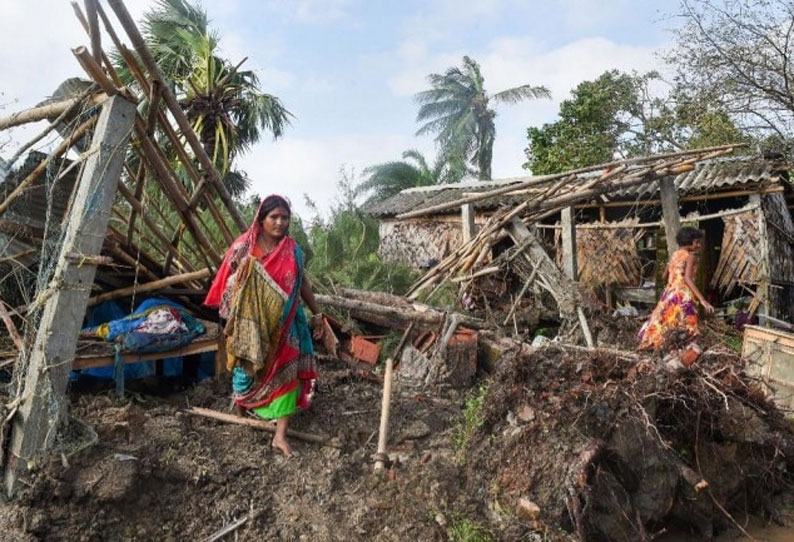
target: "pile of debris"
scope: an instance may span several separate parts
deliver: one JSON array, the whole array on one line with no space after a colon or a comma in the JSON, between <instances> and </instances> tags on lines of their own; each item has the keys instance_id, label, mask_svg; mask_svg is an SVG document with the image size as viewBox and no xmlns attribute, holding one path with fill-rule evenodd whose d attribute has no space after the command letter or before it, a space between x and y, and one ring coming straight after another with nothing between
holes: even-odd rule
<instances>
[{"instance_id":1,"label":"pile of debris","mask_svg":"<svg viewBox=\"0 0 794 542\"><path fill-rule=\"evenodd\" d=\"M468 492L487 495L482 512L502 528L505 539L521 539L531 530L560 527L582 539L650 540L672 523L686 526L705 539L726 528L742 530L749 513L779 519L776 497L791 487L794 464L794 433L782 414L764 395L756 381L745 373L741 357L718 346L708 349L693 369L673 376L652 359L611 351L592 351L553 345L539 350L517 347L500 362L483 402L482 423L467 447ZM526 521L515 523L513 513Z\"/></svg>"}]
</instances>

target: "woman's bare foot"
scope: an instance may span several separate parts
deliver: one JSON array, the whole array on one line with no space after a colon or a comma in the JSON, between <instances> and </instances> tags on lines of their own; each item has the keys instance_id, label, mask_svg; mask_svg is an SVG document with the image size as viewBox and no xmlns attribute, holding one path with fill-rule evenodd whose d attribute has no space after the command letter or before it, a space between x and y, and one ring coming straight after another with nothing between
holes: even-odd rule
<instances>
[{"instance_id":1,"label":"woman's bare foot","mask_svg":"<svg viewBox=\"0 0 794 542\"><path fill-rule=\"evenodd\" d=\"M273 449L280 451L285 457L290 458L295 455L288 443L285 439L280 439L277 435L273 440L271 445Z\"/></svg>"}]
</instances>

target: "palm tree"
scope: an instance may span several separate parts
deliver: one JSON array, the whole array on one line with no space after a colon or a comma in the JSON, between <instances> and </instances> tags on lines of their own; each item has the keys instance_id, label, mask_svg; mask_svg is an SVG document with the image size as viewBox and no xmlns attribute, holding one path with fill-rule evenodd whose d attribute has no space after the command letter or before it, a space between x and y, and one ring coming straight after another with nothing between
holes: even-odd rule
<instances>
[{"instance_id":1,"label":"palm tree","mask_svg":"<svg viewBox=\"0 0 794 542\"><path fill-rule=\"evenodd\" d=\"M262 92L256 75L253 71L239 70L245 59L235 65L218 55L219 37L210 27L206 11L183 0L159 0L155 9L144 15L143 26L145 37L154 57L170 82L185 112L207 153L226 182L233 195L238 195L247 188L247 178L243 172L232 170L232 162L237 155L246 151L259 140L264 131L270 132L274 138L280 137L293 116L276 96Z\"/></svg>"},{"instance_id":2,"label":"palm tree","mask_svg":"<svg viewBox=\"0 0 794 542\"><path fill-rule=\"evenodd\" d=\"M432 74L427 77L432 88L417 94L415 98L420 105L416 121L425 123L416 134L437 133L436 140L443 154L448 160L469 162L479 170L479 179L490 179L494 140L496 133L494 121L496 113L491 104L514 104L527 99L550 98L549 90L542 86L521 85L489 96L484 87L484 80L479 64L468 56L464 56L462 68L452 66L443 74Z\"/></svg>"},{"instance_id":3,"label":"palm tree","mask_svg":"<svg viewBox=\"0 0 794 542\"><path fill-rule=\"evenodd\" d=\"M423 155L418 150L409 150L402 153L403 160L388 162L368 167L362 171L367 178L356 187L357 194L369 194L366 203L372 203L384 200L404 190L409 188L454 182L460 180L461 175L460 171L454 169L444 157L439 156L431 168Z\"/></svg>"}]
</instances>

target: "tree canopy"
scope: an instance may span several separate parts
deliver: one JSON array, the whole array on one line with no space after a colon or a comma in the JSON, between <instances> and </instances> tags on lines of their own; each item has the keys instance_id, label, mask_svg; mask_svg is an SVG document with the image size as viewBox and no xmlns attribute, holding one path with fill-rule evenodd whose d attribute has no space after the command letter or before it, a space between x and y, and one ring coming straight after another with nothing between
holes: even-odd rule
<instances>
[{"instance_id":1,"label":"tree canopy","mask_svg":"<svg viewBox=\"0 0 794 542\"><path fill-rule=\"evenodd\" d=\"M171 83L174 91L208 154L234 195L240 195L246 190L248 182L245 173L233 170L233 160L239 154L247 151L267 131L275 138L282 136L292 117L278 97L261 91L258 78L253 71L240 69L246 58L234 64L219 55L219 36L211 27L205 10L184 0L159 0L155 8L145 14L142 23L144 36L158 64Z\"/></svg>"},{"instance_id":2,"label":"tree canopy","mask_svg":"<svg viewBox=\"0 0 794 542\"><path fill-rule=\"evenodd\" d=\"M464 171L467 163L476 168L480 179L490 179L494 142L496 135L495 120L496 112L491 105L514 104L524 100L550 97L549 91L543 86L520 85L489 96L484 85L484 79L479 64L468 56L464 56L461 67L450 67L442 74L430 74L427 79L432 88L419 93L415 97L420 106L416 120L423 123L416 135L435 133L441 156L457 170Z\"/></svg>"},{"instance_id":3,"label":"tree canopy","mask_svg":"<svg viewBox=\"0 0 794 542\"><path fill-rule=\"evenodd\" d=\"M679 87L715 102L746 130L762 134L774 134L778 140L790 140L794 134L794 49L794 5L788 0L680 0L682 24L675 32L676 45L667 55L667 59L677 70L677 82Z\"/></svg>"},{"instance_id":4,"label":"tree canopy","mask_svg":"<svg viewBox=\"0 0 794 542\"><path fill-rule=\"evenodd\" d=\"M595 80L582 82L572 92L572 98L562 101L557 121L528 129L527 163L523 166L536 174L554 173L610 161L619 158L743 141L746 137L736 126L728 114L719 108L719 104L705 96L686 93L677 88L669 88L656 72L641 74L628 74L613 70L606 72Z\"/></svg>"}]
</instances>

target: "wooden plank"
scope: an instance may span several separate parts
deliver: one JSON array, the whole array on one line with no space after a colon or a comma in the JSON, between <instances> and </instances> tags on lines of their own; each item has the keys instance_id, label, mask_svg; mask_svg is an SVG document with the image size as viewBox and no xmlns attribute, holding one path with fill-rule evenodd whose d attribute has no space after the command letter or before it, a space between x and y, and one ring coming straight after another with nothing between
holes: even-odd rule
<instances>
[{"instance_id":1,"label":"wooden plank","mask_svg":"<svg viewBox=\"0 0 794 542\"><path fill-rule=\"evenodd\" d=\"M769 314L769 286L771 277L770 270L770 264L769 241L766 220L761 203L761 194L754 194L749 197L750 203L758 205L757 215L760 253L760 260L758 264L758 287L756 291L756 297L760 297L760 303L757 312L760 319Z\"/></svg>"},{"instance_id":2,"label":"wooden plank","mask_svg":"<svg viewBox=\"0 0 794 542\"><path fill-rule=\"evenodd\" d=\"M561 211L561 221L562 253L563 269L567 277L574 281L578 281L578 269L576 239L576 227L574 215L574 211L572 207L567 207Z\"/></svg>"},{"instance_id":3,"label":"wooden plank","mask_svg":"<svg viewBox=\"0 0 794 542\"><path fill-rule=\"evenodd\" d=\"M475 212L472 204L464 204L461 208L462 235L463 243L467 243L475 236Z\"/></svg>"},{"instance_id":4,"label":"wooden plank","mask_svg":"<svg viewBox=\"0 0 794 542\"><path fill-rule=\"evenodd\" d=\"M663 213L663 219L668 250L671 254L679 248L676 240L676 236L681 226L681 221L679 209L678 194L674 183L674 179L670 177L663 177L659 182L661 197L661 202Z\"/></svg>"},{"instance_id":5,"label":"wooden plank","mask_svg":"<svg viewBox=\"0 0 794 542\"><path fill-rule=\"evenodd\" d=\"M275 433L276 427L275 423L263 419L253 418L249 418L220 412L210 409L198 407L192 407L191 409L184 411L190 414L210 418L221 421L257 428L271 433ZM304 441L323 445L336 448L342 447L338 441L327 436L297 431L288 429L287 436L295 438Z\"/></svg>"},{"instance_id":6,"label":"wooden plank","mask_svg":"<svg viewBox=\"0 0 794 542\"><path fill-rule=\"evenodd\" d=\"M99 254L104 240L135 114L135 105L120 96L114 96L103 105L92 140L92 152L88 154L76 190L72 210L50 288L54 290L47 299L29 357L22 400L12 422L9 455L5 473L5 486L8 495L14 495L38 456L52 446L65 411L68 376L96 270L95 266L80 266L66 257L73 253L90 256ZM48 293L39 292L40 299Z\"/></svg>"},{"instance_id":7,"label":"wooden plank","mask_svg":"<svg viewBox=\"0 0 794 542\"><path fill-rule=\"evenodd\" d=\"M122 361L125 363L133 363L178 357L209 352L217 351L219 346L218 339L195 341L182 348L162 352L142 354L131 354L133 353L122 354ZM106 356L85 356L76 358L72 365L72 369L77 370L110 366L115 365L115 357L111 355Z\"/></svg>"}]
</instances>

